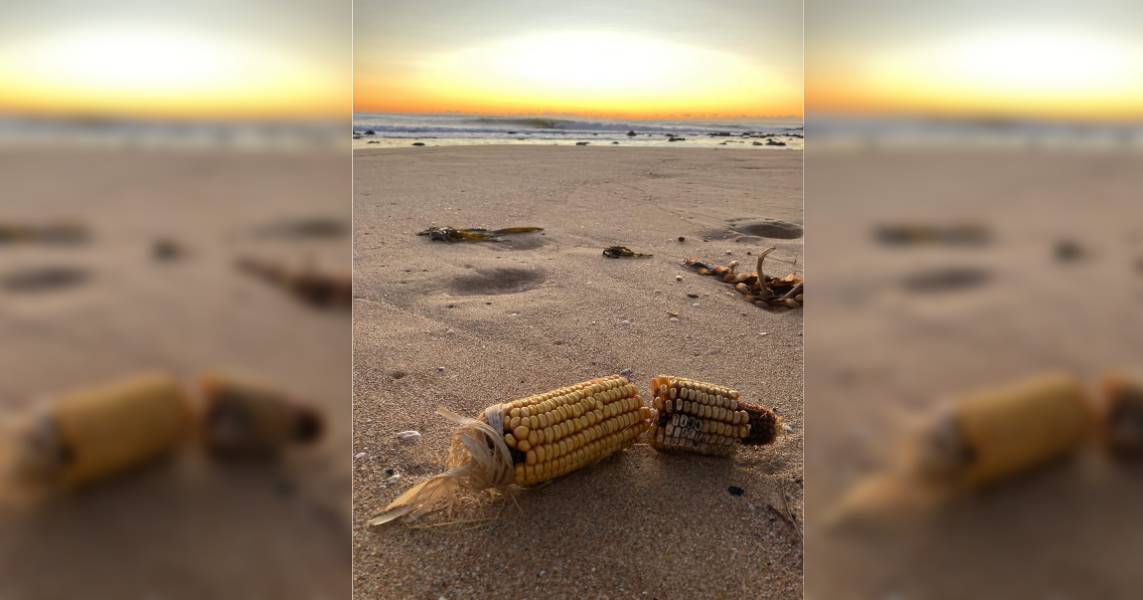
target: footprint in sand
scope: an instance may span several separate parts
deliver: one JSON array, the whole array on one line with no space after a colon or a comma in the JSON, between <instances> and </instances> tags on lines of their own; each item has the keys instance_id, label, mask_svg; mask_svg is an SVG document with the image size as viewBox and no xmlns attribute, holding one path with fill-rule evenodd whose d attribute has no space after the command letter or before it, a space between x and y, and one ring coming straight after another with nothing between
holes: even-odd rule
<instances>
[{"instance_id":1,"label":"footprint in sand","mask_svg":"<svg viewBox=\"0 0 1143 600\"><path fill-rule=\"evenodd\" d=\"M291 219L285 219L262 226L255 230L254 235L259 238L271 238L295 241L313 239L334 239L343 237L348 235L350 231L349 219L316 216Z\"/></svg>"},{"instance_id":2,"label":"footprint in sand","mask_svg":"<svg viewBox=\"0 0 1143 600\"><path fill-rule=\"evenodd\" d=\"M454 278L449 285L449 291L454 295L490 295L519 293L535 288L545 281L546 277L544 271L513 268L496 268L498 269L481 270L474 274L462 275Z\"/></svg>"},{"instance_id":3,"label":"footprint in sand","mask_svg":"<svg viewBox=\"0 0 1143 600\"><path fill-rule=\"evenodd\" d=\"M776 239L797 239L803 237L803 228L798 224L770 218L760 219L738 219L729 221L729 229L734 233L745 236L755 236Z\"/></svg>"},{"instance_id":4,"label":"footprint in sand","mask_svg":"<svg viewBox=\"0 0 1143 600\"><path fill-rule=\"evenodd\" d=\"M765 218L741 218L727 220L727 227L704 232L702 238L706 240L727 240L732 239L737 242L763 242L766 238L773 239L797 239L803 237L803 228L795 223L763 217Z\"/></svg>"},{"instance_id":5,"label":"footprint in sand","mask_svg":"<svg viewBox=\"0 0 1143 600\"><path fill-rule=\"evenodd\" d=\"M930 269L919 271L909 274L902 278L901 283L905 290L914 293L938 293L965 290L979 287L990 281L992 277L991 272L983 268L958 266Z\"/></svg>"},{"instance_id":6,"label":"footprint in sand","mask_svg":"<svg viewBox=\"0 0 1143 600\"><path fill-rule=\"evenodd\" d=\"M17 270L0 276L0 287L6 291L17 293L33 293L51 291L70 288L83 283L89 278L89 271L80 268L61 266L51 266Z\"/></svg>"}]
</instances>

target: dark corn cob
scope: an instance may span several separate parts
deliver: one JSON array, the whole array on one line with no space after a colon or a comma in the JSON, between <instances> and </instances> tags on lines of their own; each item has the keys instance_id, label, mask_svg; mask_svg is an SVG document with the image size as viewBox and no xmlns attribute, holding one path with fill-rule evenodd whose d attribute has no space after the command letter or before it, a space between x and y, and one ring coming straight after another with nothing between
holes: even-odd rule
<instances>
[{"instance_id":1,"label":"dark corn cob","mask_svg":"<svg viewBox=\"0 0 1143 600\"><path fill-rule=\"evenodd\" d=\"M741 401L736 390L690 379L665 375L652 378L651 387L654 395L653 404L658 414L651 444L658 450L681 450L716 456L729 456L739 444L764 445L773 442L782 430L781 419L770 408Z\"/></svg>"}]
</instances>

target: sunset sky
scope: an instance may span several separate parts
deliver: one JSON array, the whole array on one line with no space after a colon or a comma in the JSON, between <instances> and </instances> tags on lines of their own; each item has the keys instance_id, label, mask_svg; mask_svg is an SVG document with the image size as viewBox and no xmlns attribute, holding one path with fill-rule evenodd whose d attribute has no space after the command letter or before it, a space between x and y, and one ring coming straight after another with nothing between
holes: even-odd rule
<instances>
[{"instance_id":1,"label":"sunset sky","mask_svg":"<svg viewBox=\"0 0 1143 600\"><path fill-rule=\"evenodd\" d=\"M165 3L135 0L36 1L6 3L0 31L0 114L43 115L87 115L209 118L256 117L279 118L323 118L347 116L351 95L351 4L313 0L296 0L286 4L272 0L201 0Z\"/></svg>"},{"instance_id":2,"label":"sunset sky","mask_svg":"<svg viewBox=\"0 0 1143 600\"><path fill-rule=\"evenodd\" d=\"M358 0L355 7L355 109L359 112L526 114L575 114L632 118L679 117L802 116L802 2L798 0L623 0L576 2L533 0Z\"/></svg>"},{"instance_id":3,"label":"sunset sky","mask_svg":"<svg viewBox=\"0 0 1143 600\"><path fill-rule=\"evenodd\" d=\"M806 5L806 106L810 115L827 113L1021 117L1092 120L1143 119L1143 10L1137 0L1097 0L1092 2L947 0L942 2L918 2L914 0L809 0Z\"/></svg>"}]
</instances>

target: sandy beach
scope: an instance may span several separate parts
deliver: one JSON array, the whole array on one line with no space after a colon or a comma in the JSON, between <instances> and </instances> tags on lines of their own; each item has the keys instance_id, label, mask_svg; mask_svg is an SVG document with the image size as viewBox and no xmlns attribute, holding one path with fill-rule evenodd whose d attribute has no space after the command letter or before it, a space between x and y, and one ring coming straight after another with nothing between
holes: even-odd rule
<instances>
[{"instance_id":1,"label":"sandy beach","mask_svg":"<svg viewBox=\"0 0 1143 600\"><path fill-rule=\"evenodd\" d=\"M767 267L775 274L802 272L802 240L737 235L729 231L770 219L802 223L801 151L501 146L367 150L355 152L353 525L354 593L356 598L800 598L802 593L802 311L768 312L747 303L727 285L683 269L683 257L751 264L761 248L778 247ZM542 487L483 502L474 509L481 521L431 528L396 525L369 531L365 522L406 488L443 469L452 425L433 413L439 405L472 416L487 405L626 370L645 396L649 379L660 372L683 375L737 388L743 396L771 406L793 429L773 446L739 450L734 460L658 453L645 443ZM467 227L541 226L546 231L499 244L443 244L414 235L429 225ZM610 260L601 255L602 248L618 244L655 256L644 260ZM403 444L394 435L410 428L424 434L418 444ZM745 490L740 497L727 492L731 485Z\"/></svg>"},{"instance_id":2,"label":"sandy beach","mask_svg":"<svg viewBox=\"0 0 1143 600\"><path fill-rule=\"evenodd\" d=\"M826 531L822 518L851 484L889 464L906 429L923 415L970 392L1001 386L1042 372L1061 370L1079 375L1092 391L1104 370L1139 367L1141 236L1138 155L1103 152L896 148L862 152L807 153L807 221L815 238L808 251L817 292L806 310L807 417L811 430L807 455L806 598L894 598L1137 597L1139 586L1137 514L1143 492L1136 466L1111 463L1095 448L1083 448L1076 457L963 499L943 511L862 534ZM990 233L980 244L895 246L878 243L874 228L887 223L979 224ZM1063 240L1080 249L1063 260L1057 248ZM934 286L909 285L925 276Z\"/></svg>"},{"instance_id":3,"label":"sandy beach","mask_svg":"<svg viewBox=\"0 0 1143 600\"><path fill-rule=\"evenodd\" d=\"M247 255L344 271L349 260L349 164L347 155L111 149L48 148L24 149L8 146L0 157L0 175L6 186L0 220L6 223L74 222L90 231L90 240L74 245L0 244L0 404L6 417L58 392L107 383L153 368L173 373L189 391L205 369L235 370L257 378L317 406L326 418L327 434L317 447L294 451L275 464L213 465L191 447L166 461L0 520L0 597L35 599L96 596L126 598L339 598L349 596L350 311L318 310L234 269L235 257ZM316 238L278 235L283 221L317 218L343 223L343 234ZM172 241L180 249L176 258L156 259L152 249L159 238ZM36 279L35 274L53 270L74 275Z\"/></svg>"}]
</instances>

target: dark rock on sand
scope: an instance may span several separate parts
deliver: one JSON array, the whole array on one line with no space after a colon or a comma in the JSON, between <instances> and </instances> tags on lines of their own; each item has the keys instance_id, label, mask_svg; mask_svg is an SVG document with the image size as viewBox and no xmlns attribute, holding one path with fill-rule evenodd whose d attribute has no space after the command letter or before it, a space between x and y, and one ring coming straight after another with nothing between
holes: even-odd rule
<instances>
[{"instance_id":1,"label":"dark rock on sand","mask_svg":"<svg viewBox=\"0 0 1143 600\"><path fill-rule=\"evenodd\" d=\"M1085 254L1084 250L1076 240L1065 239L1056 241L1054 248L1054 255L1057 261L1062 262L1073 262L1083 258Z\"/></svg>"},{"instance_id":2,"label":"dark rock on sand","mask_svg":"<svg viewBox=\"0 0 1143 600\"><path fill-rule=\"evenodd\" d=\"M167 238L161 238L153 242L152 247L152 257L157 260L165 262L174 260L180 258L184 253L183 249L178 243L171 239Z\"/></svg>"}]
</instances>

